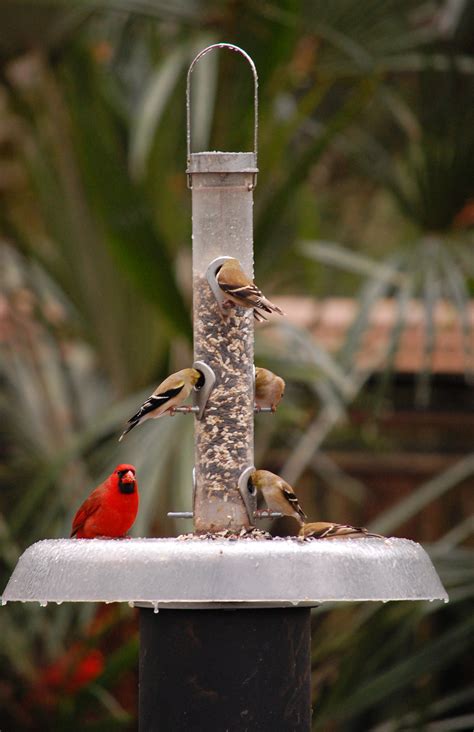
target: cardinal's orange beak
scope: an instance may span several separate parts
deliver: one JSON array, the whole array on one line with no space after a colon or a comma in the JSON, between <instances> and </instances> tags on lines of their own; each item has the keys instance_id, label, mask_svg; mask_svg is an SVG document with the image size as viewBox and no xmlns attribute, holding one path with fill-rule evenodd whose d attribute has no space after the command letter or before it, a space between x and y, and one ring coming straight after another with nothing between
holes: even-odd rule
<instances>
[{"instance_id":1,"label":"cardinal's orange beak","mask_svg":"<svg viewBox=\"0 0 474 732\"><path fill-rule=\"evenodd\" d=\"M124 483L134 483L135 481L135 477L134 473L130 470L129 469L121 478L121 482Z\"/></svg>"}]
</instances>

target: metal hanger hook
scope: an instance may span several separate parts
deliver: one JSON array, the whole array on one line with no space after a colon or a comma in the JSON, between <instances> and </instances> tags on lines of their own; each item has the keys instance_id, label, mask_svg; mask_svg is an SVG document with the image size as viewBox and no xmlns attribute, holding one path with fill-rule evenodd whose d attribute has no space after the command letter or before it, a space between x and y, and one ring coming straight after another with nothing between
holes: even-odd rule
<instances>
[{"instance_id":1,"label":"metal hanger hook","mask_svg":"<svg viewBox=\"0 0 474 732\"><path fill-rule=\"evenodd\" d=\"M237 46L229 43L222 42L210 45L199 52L193 60L188 70L187 76L186 95L187 142L187 160L189 166L192 145L191 136L191 75L197 62L204 56L211 51L217 49L227 49L236 52L245 58L251 69L254 81L254 150L255 158L257 157L258 135L258 77L256 68L252 59L244 50Z\"/></svg>"}]
</instances>

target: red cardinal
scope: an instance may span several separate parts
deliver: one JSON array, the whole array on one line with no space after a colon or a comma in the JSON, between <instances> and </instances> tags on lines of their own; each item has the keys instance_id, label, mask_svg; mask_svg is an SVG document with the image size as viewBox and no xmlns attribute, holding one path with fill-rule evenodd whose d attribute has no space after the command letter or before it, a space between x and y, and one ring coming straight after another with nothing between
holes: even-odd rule
<instances>
[{"instance_id":1,"label":"red cardinal","mask_svg":"<svg viewBox=\"0 0 474 732\"><path fill-rule=\"evenodd\" d=\"M124 536L133 524L137 514L139 501L138 486L135 477L136 470L133 465L122 464L117 466L113 473L100 485L94 490L77 511L72 524L71 536L90 539L100 537L116 538Z\"/></svg>"}]
</instances>

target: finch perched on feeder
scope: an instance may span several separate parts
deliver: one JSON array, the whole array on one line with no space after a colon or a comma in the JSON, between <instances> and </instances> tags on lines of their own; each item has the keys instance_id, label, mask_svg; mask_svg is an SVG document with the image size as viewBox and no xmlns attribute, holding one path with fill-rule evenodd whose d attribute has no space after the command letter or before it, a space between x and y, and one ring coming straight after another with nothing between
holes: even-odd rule
<instances>
[{"instance_id":1,"label":"finch perched on feeder","mask_svg":"<svg viewBox=\"0 0 474 732\"><path fill-rule=\"evenodd\" d=\"M269 370L261 367L255 367L255 401L257 409L266 408L270 408L274 412L284 394L285 388L285 381L280 377Z\"/></svg>"},{"instance_id":2,"label":"finch perched on feeder","mask_svg":"<svg viewBox=\"0 0 474 732\"><path fill-rule=\"evenodd\" d=\"M73 520L72 526L71 537L90 539L100 537L116 538L124 536L131 527L136 517L139 503L138 486L135 477L135 466L121 463L108 478L91 493L78 510Z\"/></svg>"},{"instance_id":3,"label":"finch perched on feeder","mask_svg":"<svg viewBox=\"0 0 474 732\"><path fill-rule=\"evenodd\" d=\"M280 477L270 471L262 470L256 470L251 475L249 479L250 483L263 494L268 510L274 512L279 512L286 516L293 517L302 525L306 517L291 486Z\"/></svg>"},{"instance_id":4,"label":"finch perched on feeder","mask_svg":"<svg viewBox=\"0 0 474 732\"><path fill-rule=\"evenodd\" d=\"M242 269L238 260L230 257L218 270L216 276L216 280L219 286L228 298L224 303L224 307L230 307L234 304L245 308L249 308L253 309L255 320L260 321L268 319L260 311L262 310L267 313L275 312L281 315L285 315L281 309L266 298L258 287L247 276Z\"/></svg>"},{"instance_id":5,"label":"finch perched on feeder","mask_svg":"<svg viewBox=\"0 0 474 732\"><path fill-rule=\"evenodd\" d=\"M378 534L369 532L366 528L357 527L329 522L316 522L304 524L299 533L299 536L305 538L325 539L340 538L386 538Z\"/></svg>"},{"instance_id":6,"label":"finch perched on feeder","mask_svg":"<svg viewBox=\"0 0 474 732\"><path fill-rule=\"evenodd\" d=\"M198 370L192 368L186 368L170 375L163 381L141 406L137 412L128 420L128 425L123 432L119 439L120 442L126 434L137 425L151 418L155 419L160 417L167 413L173 413L174 409L183 403L190 394L194 386L204 379L202 375Z\"/></svg>"}]
</instances>

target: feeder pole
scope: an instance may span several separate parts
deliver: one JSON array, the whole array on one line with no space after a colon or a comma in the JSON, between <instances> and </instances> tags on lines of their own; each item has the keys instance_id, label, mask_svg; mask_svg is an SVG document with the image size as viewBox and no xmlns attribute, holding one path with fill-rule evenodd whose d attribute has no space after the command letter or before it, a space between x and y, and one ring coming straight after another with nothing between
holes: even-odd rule
<instances>
[{"instance_id":1,"label":"feeder pole","mask_svg":"<svg viewBox=\"0 0 474 732\"><path fill-rule=\"evenodd\" d=\"M311 705L310 612L309 608L263 608L231 610L160 610L158 617L152 610L140 609L140 732L276 732L308 732L311 728Z\"/></svg>"},{"instance_id":2,"label":"feeder pole","mask_svg":"<svg viewBox=\"0 0 474 732\"><path fill-rule=\"evenodd\" d=\"M195 462L194 525L197 532L217 531L224 529L239 530L252 524L238 489L239 476L253 464L254 384L253 351L254 332L252 311L234 307L224 316L206 278L210 262L223 256L237 258L248 276L253 278L253 194L257 171L257 74L252 59L242 50L229 44L216 44L203 50L193 61L188 71L187 90L187 126L188 182L192 194L194 360L206 363L215 372L216 382L201 419L195 421ZM191 95L191 76L197 62L206 54L217 48L227 48L244 56L252 70L254 82L254 148L252 152L192 152Z\"/></svg>"}]
</instances>

